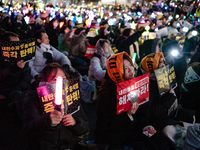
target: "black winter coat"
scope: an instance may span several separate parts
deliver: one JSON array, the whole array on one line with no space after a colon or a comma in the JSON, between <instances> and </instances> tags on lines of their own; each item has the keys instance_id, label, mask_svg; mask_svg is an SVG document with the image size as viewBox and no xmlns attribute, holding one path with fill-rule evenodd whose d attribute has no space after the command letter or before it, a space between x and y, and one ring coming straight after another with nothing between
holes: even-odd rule
<instances>
[{"instance_id":1,"label":"black winter coat","mask_svg":"<svg viewBox=\"0 0 200 150\"><path fill-rule=\"evenodd\" d=\"M72 127L67 127L61 124L61 123L54 127L53 128L50 124L50 113L44 114L43 115L43 111L37 92L31 89L28 93L28 99L24 104L23 128L30 138L30 148L28 149L37 150L64 150L69 149L73 150L77 144L76 140L77 136L82 135L88 132L89 130L89 125L87 120L82 109L82 107L79 111L72 115L73 117L76 121L76 125Z\"/></svg>"},{"instance_id":2,"label":"black winter coat","mask_svg":"<svg viewBox=\"0 0 200 150\"><path fill-rule=\"evenodd\" d=\"M150 97L149 102L146 103L140 106L139 107L137 111L135 116L138 122L142 128L147 127L145 126L151 125L159 132L157 133L161 133L164 127L165 127L168 125L175 125L179 123L179 122L171 118L169 114L168 115L170 108L176 103L174 102L178 100L177 99L175 95L171 93L167 93L164 95L160 97L159 95L157 81L151 80L150 81Z\"/></svg>"},{"instance_id":3,"label":"black winter coat","mask_svg":"<svg viewBox=\"0 0 200 150\"><path fill-rule=\"evenodd\" d=\"M95 134L95 140L96 144L107 144L112 147L115 148L121 148L125 145L128 140L134 136L133 130L134 128L134 121L131 121L127 114L127 112L122 113L117 115L117 99L116 86L112 87L112 93L106 94L102 94L102 96L97 98L97 102L98 100L99 102L97 106L97 118Z\"/></svg>"},{"instance_id":4,"label":"black winter coat","mask_svg":"<svg viewBox=\"0 0 200 150\"><path fill-rule=\"evenodd\" d=\"M9 97L11 92L16 90L21 91L27 91L30 85L32 77L31 76L31 69L28 64L27 62L25 66L23 69L22 69L17 66L16 63L12 63L4 61L0 61L0 95L5 95L3 96Z\"/></svg>"},{"instance_id":5,"label":"black winter coat","mask_svg":"<svg viewBox=\"0 0 200 150\"><path fill-rule=\"evenodd\" d=\"M117 40L116 47L117 48L119 53L124 51L128 53L128 55L130 55L130 51L129 46L133 44L134 44L135 41L139 41L138 40L142 33L138 32L135 33L129 37L124 36L124 37L119 38L119 40Z\"/></svg>"}]
</instances>

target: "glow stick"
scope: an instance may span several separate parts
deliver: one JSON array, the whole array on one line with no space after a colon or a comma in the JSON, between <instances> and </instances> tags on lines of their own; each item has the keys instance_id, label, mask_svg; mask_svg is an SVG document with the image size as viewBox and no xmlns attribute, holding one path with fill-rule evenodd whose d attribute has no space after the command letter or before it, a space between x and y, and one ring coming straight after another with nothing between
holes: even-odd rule
<instances>
[{"instance_id":1,"label":"glow stick","mask_svg":"<svg viewBox=\"0 0 200 150\"><path fill-rule=\"evenodd\" d=\"M57 77L56 82L56 88L55 93L56 91L55 98L55 104L57 105L61 105L62 103L62 88L63 82L61 81L63 81L62 77L58 76L60 77Z\"/></svg>"},{"instance_id":2,"label":"glow stick","mask_svg":"<svg viewBox=\"0 0 200 150\"><path fill-rule=\"evenodd\" d=\"M132 56L132 61L134 65L136 59L137 53L134 53L133 58Z\"/></svg>"}]
</instances>

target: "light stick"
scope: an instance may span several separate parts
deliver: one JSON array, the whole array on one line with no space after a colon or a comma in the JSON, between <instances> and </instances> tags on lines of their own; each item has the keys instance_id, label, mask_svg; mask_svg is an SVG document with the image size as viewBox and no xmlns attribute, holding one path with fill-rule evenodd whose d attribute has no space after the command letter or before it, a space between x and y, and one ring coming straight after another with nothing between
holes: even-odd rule
<instances>
[{"instance_id":1,"label":"light stick","mask_svg":"<svg viewBox=\"0 0 200 150\"><path fill-rule=\"evenodd\" d=\"M55 105L55 110L61 111L62 99L62 88L63 82L61 81L63 81L62 77L58 76L60 77L57 77L56 82L56 88L55 92L56 92L55 97L55 101L56 107Z\"/></svg>"}]
</instances>

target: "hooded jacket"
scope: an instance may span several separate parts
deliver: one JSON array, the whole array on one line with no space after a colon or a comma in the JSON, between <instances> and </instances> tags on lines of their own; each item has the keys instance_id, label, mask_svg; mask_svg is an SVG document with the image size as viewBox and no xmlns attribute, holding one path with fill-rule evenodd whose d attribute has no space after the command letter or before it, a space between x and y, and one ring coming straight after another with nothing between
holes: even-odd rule
<instances>
[{"instance_id":1,"label":"hooded jacket","mask_svg":"<svg viewBox=\"0 0 200 150\"><path fill-rule=\"evenodd\" d=\"M100 89L97 99L98 103L97 108L97 120L95 134L95 142L98 144L107 144L112 148L122 148L126 143L128 141L134 136L134 133L132 132L134 128L134 124L131 120L127 114L127 112L123 112L123 113L117 115L117 88L116 83L123 82L124 80L123 58L123 54L129 57L127 53L123 52L124 53L120 53L112 55L107 61L107 72L105 76L109 78L110 78L109 87L109 89L107 90ZM112 75L114 74L118 74L118 76ZM130 62L132 62L131 60L130 58Z\"/></svg>"},{"instance_id":2,"label":"hooded jacket","mask_svg":"<svg viewBox=\"0 0 200 150\"><path fill-rule=\"evenodd\" d=\"M111 52L109 55L109 53L105 53L102 47L101 46L99 40L96 45L96 49L97 51L92 59L91 59L88 73L89 79L93 81L97 80L99 81L103 81L106 71L107 65L106 67L106 62L109 57L115 53Z\"/></svg>"}]
</instances>

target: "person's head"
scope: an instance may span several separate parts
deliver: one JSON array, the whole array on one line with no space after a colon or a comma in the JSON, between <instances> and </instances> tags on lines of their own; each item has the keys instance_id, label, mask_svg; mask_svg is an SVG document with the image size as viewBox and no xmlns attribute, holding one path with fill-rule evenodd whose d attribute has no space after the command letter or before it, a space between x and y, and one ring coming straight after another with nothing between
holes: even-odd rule
<instances>
[{"instance_id":1,"label":"person's head","mask_svg":"<svg viewBox=\"0 0 200 150\"><path fill-rule=\"evenodd\" d=\"M111 46L109 41L105 39L101 39L97 42L96 47L97 51L100 49L101 49L106 53L111 53L112 51ZM99 46L100 44L100 47Z\"/></svg>"},{"instance_id":2,"label":"person's head","mask_svg":"<svg viewBox=\"0 0 200 150\"><path fill-rule=\"evenodd\" d=\"M74 32L75 35L79 35L84 32L85 32L85 28L81 27L82 28L77 28Z\"/></svg>"},{"instance_id":3,"label":"person's head","mask_svg":"<svg viewBox=\"0 0 200 150\"><path fill-rule=\"evenodd\" d=\"M60 29L60 33L66 34L66 33L70 31L69 27L66 25L62 26L62 28Z\"/></svg>"},{"instance_id":4,"label":"person's head","mask_svg":"<svg viewBox=\"0 0 200 150\"><path fill-rule=\"evenodd\" d=\"M51 20L49 24L49 27L55 29L57 28L59 23L58 22L55 18Z\"/></svg>"},{"instance_id":5,"label":"person's head","mask_svg":"<svg viewBox=\"0 0 200 150\"><path fill-rule=\"evenodd\" d=\"M134 30L130 28L125 28L123 31L123 36L130 37L134 32Z\"/></svg>"},{"instance_id":6,"label":"person's head","mask_svg":"<svg viewBox=\"0 0 200 150\"><path fill-rule=\"evenodd\" d=\"M70 29L72 25L72 20L68 20L67 19L66 24Z\"/></svg>"},{"instance_id":7,"label":"person's head","mask_svg":"<svg viewBox=\"0 0 200 150\"><path fill-rule=\"evenodd\" d=\"M99 31L99 35L103 35L104 34L105 36L105 32L104 32L106 28L107 27L100 27Z\"/></svg>"},{"instance_id":8,"label":"person's head","mask_svg":"<svg viewBox=\"0 0 200 150\"><path fill-rule=\"evenodd\" d=\"M115 83L119 83L124 81L127 80L132 79L134 76L134 69L132 61L128 54L125 52L121 52L123 53L118 53L111 56L107 61L107 72L109 76Z\"/></svg>"},{"instance_id":9,"label":"person's head","mask_svg":"<svg viewBox=\"0 0 200 150\"><path fill-rule=\"evenodd\" d=\"M19 36L16 34L12 32L5 32L1 38L1 40L6 41L20 41Z\"/></svg>"},{"instance_id":10,"label":"person's head","mask_svg":"<svg viewBox=\"0 0 200 150\"><path fill-rule=\"evenodd\" d=\"M63 78L63 81L65 81L67 77L67 75L65 71L61 65L57 63L49 63L49 65L48 63L42 71L42 79L44 82L55 83L56 83L56 78L60 76L61 77Z\"/></svg>"},{"instance_id":11,"label":"person's head","mask_svg":"<svg viewBox=\"0 0 200 150\"><path fill-rule=\"evenodd\" d=\"M43 23L42 19L38 17L38 19L37 17L35 21L36 25L43 25Z\"/></svg>"},{"instance_id":12,"label":"person's head","mask_svg":"<svg viewBox=\"0 0 200 150\"><path fill-rule=\"evenodd\" d=\"M16 17L18 21L21 21L23 17L24 16L20 13L18 13Z\"/></svg>"},{"instance_id":13,"label":"person's head","mask_svg":"<svg viewBox=\"0 0 200 150\"><path fill-rule=\"evenodd\" d=\"M107 27L109 27L108 23L109 22L105 20L101 22L101 27L109 28Z\"/></svg>"},{"instance_id":14,"label":"person's head","mask_svg":"<svg viewBox=\"0 0 200 150\"><path fill-rule=\"evenodd\" d=\"M173 28L175 29L170 29L169 32L169 37L173 42L175 40L178 33L179 33L177 29Z\"/></svg>"},{"instance_id":15,"label":"person's head","mask_svg":"<svg viewBox=\"0 0 200 150\"><path fill-rule=\"evenodd\" d=\"M170 25L172 28L176 28L177 22L176 18L175 20L174 18L172 21L171 19Z\"/></svg>"},{"instance_id":16,"label":"person's head","mask_svg":"<svg viewBox=\"0 0 200 150\"><path fill-rule=\"evenodd\" d=\"M152 53L148 55L142 59L141 64L142 70L143 68L146 72L150 73L154 73L154 70L161 68L165 66L165 60L164 56L162 52L158 53Z\"/></svg>"},{"instance_id":17,"label":"person's head","mask_svg":"<svg viewBox=\"0 0 200 150\"><path fill-rule=\"evenodd\" d=\"M47 35L45 30L38 30L37 32L36 30L35 37L35 38L38 43L43 43L47 45L49 45L49 40L48 35Z\"/></svg>"}]
</instances>

